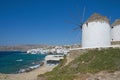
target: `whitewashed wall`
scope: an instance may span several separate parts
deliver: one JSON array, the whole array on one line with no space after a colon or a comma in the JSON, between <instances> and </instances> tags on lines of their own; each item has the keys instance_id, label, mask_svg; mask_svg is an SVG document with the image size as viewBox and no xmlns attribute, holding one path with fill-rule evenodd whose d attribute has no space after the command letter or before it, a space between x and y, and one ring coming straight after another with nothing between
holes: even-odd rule
<instances>
[{"instance_id":1,"label":"whitewashed wall","mask_svg":"<svg viewBox=\"0 0 120 80\"><path fill-rule=\"evenodd\" d=\"M106 22L89 22L88 24L84 24L82 28L82 47L85 48L90 48L101 47L105 47L106 45L106 47L111 45L111 37L110 33L111 29L109 24Z\"/></svg>"},{"instance_id":2,"label":"whitewashed wall","mask_svg":"<svg viewBox=\"0 0 120 80\"><path fill-rule=\"evenodd\" d=\"M120 25L116 25L118 26L113 26L112 30L111 28L112 41L120 41Z\"/></svg>"}]
</instances>

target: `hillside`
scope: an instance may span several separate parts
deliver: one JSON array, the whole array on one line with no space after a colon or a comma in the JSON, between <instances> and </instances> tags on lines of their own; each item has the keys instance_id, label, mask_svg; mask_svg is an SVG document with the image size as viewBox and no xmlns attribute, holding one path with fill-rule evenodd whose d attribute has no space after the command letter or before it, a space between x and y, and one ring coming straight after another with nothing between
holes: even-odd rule
<instances>
[{"instance_id":1,"label":"hillside","mask_svg":"<svg viewBox=\"0 0 120 80\"><path fill-rule=\"evenodd\" d=\"M101 76L100 78L99 75L99 74L103 76L106 79L104 80L117 80L114 78L118 78L118 80L120 79L120 72L117 72L118 74L117 73L116 75L116 71L120 71L120 49L118 48L111 48L107 49L100 49L102 50L96 49L92 50L88 50L84 52L67 65L65 66L64 66L66 62L67 59L66 58L60 62L62 63L60 64L55 68L54 69L53 71L45 73L46 74L40 75L38 76L38 80L102 80ZM88 79L91 78L91 76L95 78L96 79ZM113 76L113 79L110 77L108 76ZM111 75L112 74L114 75ZM107 76L109 77L106 77ZM112 79L109 79L110 78Z\"/></svg>"}]
</instances>

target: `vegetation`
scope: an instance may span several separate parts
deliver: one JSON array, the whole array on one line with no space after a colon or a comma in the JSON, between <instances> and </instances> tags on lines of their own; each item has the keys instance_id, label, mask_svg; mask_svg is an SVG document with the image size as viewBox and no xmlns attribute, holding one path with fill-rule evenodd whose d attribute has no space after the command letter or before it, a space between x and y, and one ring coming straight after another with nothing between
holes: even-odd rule
<instances>
[{"instance_id":1,"label":"vegetation","mask_svg":"<svg viewBox=\"0 0 120 80\"><path fill-rule=\"evenodd\" d=\"M103 49L99 50L100 49L89 50L83 54L78 57L69 64L65 66L64 65L66 61L66 58L60 62L62 63L60 64L52 71L42 75L40 75L38 76L45 79L42 80L72 80L79 75L76 75L80 73L86 74L84 73L94 73L102 71L114 72L115 71L120 70L120 49L118 48L111 48L107 49Z\"/></svg>"}]
</instances>

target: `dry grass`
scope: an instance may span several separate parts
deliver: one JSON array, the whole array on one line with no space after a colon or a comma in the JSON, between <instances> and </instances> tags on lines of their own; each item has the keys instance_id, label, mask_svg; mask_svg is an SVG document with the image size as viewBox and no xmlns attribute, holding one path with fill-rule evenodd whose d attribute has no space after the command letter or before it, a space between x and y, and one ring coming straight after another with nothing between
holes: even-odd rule
<instances>
[{"instance_id":1,"label":"dry grass","mask_svg":"<svg viewBox=\"0 0 120 80\"><path fill-rule=\"evenodd\" d=\"M96 21L94 22L100 21L101 22L105 21L105 22L109 23L109 19L108 18L97 13L94 13L87 21L86 23Z\"/></svg>"},{"instance_id":2,"label":"dry grass","mask_svg":"<svg viewBox=\"0 0 120 80\"><path fill-rule=\"evenodd\" d=\"M111 25L114 26L120 25L120 19L118 19Z\"/></svg>"}]
</instances>

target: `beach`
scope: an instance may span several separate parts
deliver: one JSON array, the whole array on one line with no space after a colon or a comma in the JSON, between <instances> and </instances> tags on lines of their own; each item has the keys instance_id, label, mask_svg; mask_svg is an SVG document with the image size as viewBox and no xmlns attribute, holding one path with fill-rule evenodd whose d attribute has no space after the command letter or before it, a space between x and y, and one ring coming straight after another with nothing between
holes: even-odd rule
<instances>
[{"instance_id":1,"label":"beach","mask_svg":"<svg viewBox=\"0 0 120 80\"><path fill-rule=\"evenodd\" d=\"M41 66L38 68L29 72L22 73L16 74L0 74L0 80L37 80L37 76L40 74L43 74L52 70L55 66L50 66L44 65L42 66Z\"/></svg>"}]
</instances>

